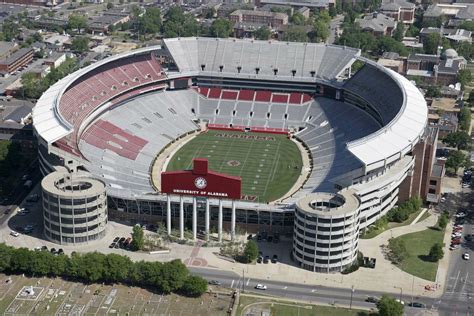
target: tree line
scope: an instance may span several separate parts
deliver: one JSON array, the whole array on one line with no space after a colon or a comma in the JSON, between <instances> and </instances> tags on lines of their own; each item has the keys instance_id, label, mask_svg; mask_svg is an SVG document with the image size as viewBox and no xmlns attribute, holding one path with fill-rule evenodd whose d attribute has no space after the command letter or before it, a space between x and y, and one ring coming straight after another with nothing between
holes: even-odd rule
<instances>
[{"instance_id":1,"label":"tree line","mask_svg":"<svg viewBox=\"0 0 474 316\"><path fill-rule=\"evenodd\" d=\"M123 283L153 288L158 292L166 294L173 292L192 297L198 297L207 291L207 282L202 277L190 275L185 265L179 259L168 262L148 262L144 261L134 262L128 257L116 254L105 254L94 252L82 254L74 253L70 256L62 255L54 255L47 251L35 251L24 248L14 248L1 243L0 248L0 273L25 274L40 277L44 276L51 277L60 277L88 283L104 282L109 283Z\"/></svg>"}]
</instances>

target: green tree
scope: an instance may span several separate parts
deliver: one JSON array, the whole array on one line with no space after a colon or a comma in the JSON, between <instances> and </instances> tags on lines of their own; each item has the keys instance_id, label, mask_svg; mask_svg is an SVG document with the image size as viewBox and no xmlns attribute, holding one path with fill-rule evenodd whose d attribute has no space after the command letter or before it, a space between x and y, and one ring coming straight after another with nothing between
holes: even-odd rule
<instances>
[{"instance_id":1,"label":"green tree","mask_svg":"<svg viewBox=\"0 0 474 316\"><path fill-rule=\"evenodd\" d=\"M74 37L71 43L71 48L74 52L78 53L82 53L88 50L89 48L89 38L84 36L76 36L78 37Z\"/></svg>"},{"instance_id":2,"label":"green tree","mask_svg":"<svg viewBox=\"0 0 474 316\"><path fill-rule=\"evenodd\" d=\"M402 262L408 255L408 253L405 245L403 240L395 238L390 238L388 246L390 250L389 257L390 261L394 263L394 264L398 264Z\"/></svg>"},{"instance_id":3,"label":"green tree","mask_svg":"<svg viewBox=\"0 0 474 316\"><path fill-rule=\"evenodd\" d=\"M386 295L383 295L381 299L377 304L377 307L379 311L379 316L402 316L403 314L403 305L392 298Z\"/></svg>"},{"instance_id":4,"label":"green tree","mask_svg":"<svg viewBox=\"0 0 474 316\"><path fill-rule=\"evenodd\" d=\"M398 22L395 31L394 29L393 38L397 41L402 41L404 34L405 30L405 26L404 26L403 22Z\"/></svg>"},{"instance_id":5,"label":"green tree","mask_svg":"<svg viewBox=\"0 0 474 316\"><path fill-rule=\"evenodd\" d=\"M323 21L321 20L317 20L314 25L314 29L315 37L313 37L313 41L316 42L322 42L326 41L330 34L329 27L329 25Z\"/></svg>"},{"instance_id":6,"label":"green tree","mask_svg":"<svg viewBox=\"0 0 474 316\"><path fill-rule=\"evenodd\" d=\"M159 277L157 278L157 282L156 286L161 289L164 293L174 292L182 288L184 284L188 277L188 271L186 267L180 260L177 259L169 262L163 263L160 273Z\"/></svg>"},{"instance_id":7,"label":"green tree","mask_svg":"<svg viewBox=\"0 0 474 316\"><path fill-rule=\"evenodd\" d=\"M450 152L447 160L445 165L448 170L453 173L457 173L458 169L467 165L467 158L465 154L461 151L457 150L459 151L452 151Z\"/></svg>"},{"instance_id":8,"label":"green tree","mask_svg":"<svg viewBox=\"0 0 474 316\"><path fill-rule=\"evenodd\" d=\"M233 25L230 20L221 18L217 18L212 24L210 29L211 33L211 35L215 37L226 38L230 36L233 32Z\"/></svg>"},{"instance_id":9,"label":"green tree","mask_svg":"<svg viewBox=\"0 0 474 316\"><path fill-rule=\"evenodd\" d=\"M257 259L258 253L258 246L256 242L252 240L249 240L246 244L243 254L244 262L248 263L252 262Z\"/></svg>"},{"instance_id":10,"label":"green tree","mask_svg":"<svg viewBox=\"0 0 474 316\"><path fill-rule=\"evenodd\" d=\"M266 26L261 26L261 27L257 29L254 33L254 37L259 40L266 40L270 39L271 35L271 30Z\"/></svg>"},{"instance_id":11,"label":"green tree","mask_svg":"<svg viewBox=\"0 0 474 316\"><path fill-rule=\"evenodd\" d=\"M114 4L112 2L108 2L106 6L106 9L109 10L114 8Z\"/></svg>"},{"instance_id":12,"label":"green tree","mask_svg":"<svg viewBox=\"0 0 474 316\"><path fill-rule=\"evenodd\" d=\"M161 13L160 9L156 8L148 8L144 14L137 18L138 22L137 23L137 29L140 34L155 34L159 33L162 24L161 17Z\"/></svg>"},{"instance_id":13,"label":"green tree","mask_svg":"<svg viewBox=\"0 0 474 316\"><path fill-rule=\"evenodd\" d=\"M289 26L287 30L284 34L282 39L283 41L294 42L307 42L308 38L306 30L304 26Z\"/></svg>"},{"instance_id":14,"label":"green tree","mask_svg":"<svg viewBox=\"0 0 474 316\"><path fill-rule=\"evenodd\" d=\"M115 254L108 254L105 259L104 263L105 265L104 272L104 276L103 276L106 281L113 282L119 282L128 279L129 268L132 264L130 258L123 256Z\"/></svg>"},{"instance_id":15,"label":"green tree","mask_svg":"<svg viewBox=\"0 0 474 316\"><path fill-rule=\"evenodd\" d=\"M423 48L425 53L428 54L437 54L438 50L438 46L440 45L441 41L441 39L440 34L436 33L430 33L426 38L423 43Z\"/></svg>"},{"instance_id":16,"label":"green tree","mask_svg":"<svg viewBox=\"0 0 474 316\"><path fill-rule=\"evenodd\" d=\"M207 290L208 285L206 280L201 277L197 276L193 276L191 275L189 276L188 276L180 290L184 295L191 297L198 297L205 293Z\"/></svg>"},{"instance_id":17,"label":"green tree","mask_svg":"<svg viewBox=\"0 0 474 316\"><path fill-rule=\"evenodd\" d=\"M0 245L0 273L3 273L9 270L11 266L11 262L12 254L13 252L11 247L6 245L2 242Z\"/></svg>"},{"instance_id":18,"label":"green tree","mask_svg":"<svg viewBox=\"0 0 474 316\"><path fill-rule=\"evenodd\" d=\"M393 38L386 36L385 36L378 39L377 42L378 49L380 53L387 52L396 52L401 55L404 56L408 55L408 51L404 45L400 42L396 40Z\"/></svg>"},{"instance_id":19,"label":"green tree","mask_svg":"<svg viewBox=\"0 0 474 316\"><path fill-rule=\"evenodd\" d=\"M87 20L86 16L79 14L74 13L74 14L69 15L67 27L72 30L77 30L78 33L81 33L82 30L87 28Z\"/></svg>"},{"instance_id":20,"label":"green tree","mask_svg":"<svg viewBox=\"0 0 474 316\"><path fill-rule=\"evenodd\" d=\"M99 281L103 279L104 275L105 259L106 255L96 252L88 253L83 255L77 256L78 260L78 269L77 273L79 278L85 281L94 283Z\"/></svg>"},{"instance_id":21,"label":"green tree","mask_svg":"<svg viewBox=\"0 0 474 316\"><path fill-rule=\"evenodd\" d=\"M462 107L459 113L459 121L460 129L464 131L468 131L470 129L471 119L471 112L469 108L467 107Z\"/></svg>"},{"instance_id":22,"label":"green tree","mask_svg":"<svg viewBox=\"0 0 474 316\"><path fill-rule=\"evenodd\" d=\"M8 18L3 22L2 26L2 30L3 40L6 41L11 41L16 38L19 34L20 32L18 22L13 20L12 18Z\"/></svg>"},{"instance_id":23,"label":"green tree","mask_svg":"<svg viewBox=\"0 0 474 316\"><path fill-rule=\"evenodd\" d=\"M297 25L305 25L306 23L306 19L301 12L297 11L296 11L291 15L290 19L289 19L292 24Z\"/></svg>"},{"instance_id":24,"label":"green tree","mask_svg":"<svg viewBox=\"0 0 474 316\"><path fill-rule=\"evenodd\" d=\"M444 252L440 243L436 243L431 247L428 257L429 255L430 260L434 262L436 262L442 259L444 255Z\"/></svg>"},{"instance_id":25,"label":"green tree","mask_svg":"<svg viewBox=\"0 0 474 316\"><path fill-rule=\"evenodd\" d=\"M441 97L441 91L439 86L431 85L427 88L425 96L427 97L433 98L437 98Z\"/></svg>"},{"instance_id":26,"label":"green tree","mask_svg":"<svg viewBox=\"0 0 474 316\"><path fill-rule=\"evenodd\" d=\"M196 20L192 14L185 14L181 7L171 7L167 12L165 16L162 31L165 37L180 37L195 36L199 33L200 27Z\"/></svg>"},{"instance_id":27,"label":"green tree","mask_svg":"<svg viewBox=\"0 0 474 316\"><path fill-rule=\"evenodd\" d=\"M471 84L472 79L471 72L469 69L461 69L458 74L458 79L461 84L463 90L467 84L468 86L470 82Z\"/></svg>"},{"instance_id":28,"label":"green tree","mask_svg":"<svg viewBox=\"0 0 474 316\"><path fill-rule=\"evenodd\" d=\"M132 231L132 249L136 251L138 250L142 250L144 245L144 233L143 228L139 225L134 225Z\"/></svg>"},{"instance_id":29,"label":"green tree","mask_svg":"<svg viewBox=\"0 0 474 316\"><path fill-rule=\"evenodd\" d=\"M449 221L449 215L445 213L443 213L438 219L437 226L442 230L444 230L446 228Z\"/></svg>"},{"instance_id":30,"label":"green tree","mask_svg":"<svg viewBox=\"0 0 474 316\"><path fill-rule=\"evenodd\" d=\"M459 150L463 150L468 149L469 146L471 142L471 140L470 135L463 131L457 131L459 132L454 132L447 135L442 141L445 144L451 147L455 147Z\"/></svg>"},{"instance_id":31,"label":"green tree","mask_svg":"<svg viewBox=\"0 0 474 316\"><path fill-rule=\"evenodd\" d=\"M408 28L405 34L405 36L410 37L415 37L419 35L420 29L414 25L412 23Z\"/></svg>"}]
</instances>

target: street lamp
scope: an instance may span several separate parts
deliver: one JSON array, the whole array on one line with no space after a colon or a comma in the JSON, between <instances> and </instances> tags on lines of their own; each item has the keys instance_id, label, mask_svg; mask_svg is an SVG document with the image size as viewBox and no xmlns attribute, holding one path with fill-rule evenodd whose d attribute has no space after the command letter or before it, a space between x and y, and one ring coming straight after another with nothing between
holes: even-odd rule
<instances>
[{"instance_id":1,"label":"street lamp","mask_svg":"<svg viewBox=\"0 0 474 316\"><path fill-rule=\"evenodd\" d=\"M402 287L395 287L397 286L393 287L396 288L400 289L400 304L402 301L402 292L403 294L402 290L403 292Z\"/></svg>"},{"instance_id":2,"label":"street lamp","mask_svg":"<svg viewBox=\"0 0 474 316\"><path fill-rule=\"evenodd\" d=\"M350 306L350 311L352 308L353 294L355 290L353 284L351 290Z\"/></svg>"}]
</instances>

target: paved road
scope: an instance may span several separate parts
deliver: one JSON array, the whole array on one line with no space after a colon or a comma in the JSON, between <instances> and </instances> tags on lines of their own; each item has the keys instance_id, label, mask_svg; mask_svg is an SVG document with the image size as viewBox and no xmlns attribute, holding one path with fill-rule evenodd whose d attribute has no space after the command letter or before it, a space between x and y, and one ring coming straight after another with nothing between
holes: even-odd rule
<instances>
[{"instance_id":1,"label":"paved road","mask_svg":"<svg viewBox=\"0 0 474 316\"><path fill-rule=\"evenodd\" d=\"M474 249L474 241L467 242L463 239L463 243L459 249L453 251L448 272L447 284L445 292L441 299L441 304L451 306L450 312L445 315L458 313L464 312L458 308L470 304L470 315L474 314L474 265L473 261ZM469 211L464 223L463 238L467 234L474 234L474 195L472 189L466 188L456 197L458 200L458 207L451 207L449 210L452 214L459 209L465 209ZM468 261L462 259L462 253L469 253L472 259Z\"/></svg>"},{"instance_id":2,"label":"paved road","mask_svg":"<svg viewBox=\"0 0 474 316\"><path fill-rule=\"evenodd\" d=\"M336 37L336 33L342 23L344 19L344 15L339 15L330 21L330 34L327 40L328 45L329 44L333 44L335 41Z\"/></svg>"},{"instance_id":3,"label":"paved road","mask_svg":"<svg viewBox=\"0 0 474 316\"><path fill-rule=\"evenodd\" d=\"M191 272L201 276L209 280L216 280L221 282L222 286L242 290L245 283L244 291L276 296L291 299L297 299L319 304L341 306L349 306L351 302L351 289L346 289L307 285L267 280L246 278L242 283L243 276L230 272L211 269L197 268L190 267ZM396 295L396 298L401 299L405 302L416 301L426 304L427 309L438 310L442 314L449 315L452 310L452 304L456 304L456 310L460 313L457 315L466 315L470 311L469 306L474 304L467 302L460 302L454 299L449 300L413 297L409 294L400 293L403 295ZM376 308L374 304L365 301L368 296L373 296L380 297L385 293L380 291L365 291L354 289L352 296L352 307L357 308ZM269 288L265 291L260 291L253 288L258 283L264 284ZM412 314L421 309L406 307L406 312Z\"/></svg>"}]
</instances>

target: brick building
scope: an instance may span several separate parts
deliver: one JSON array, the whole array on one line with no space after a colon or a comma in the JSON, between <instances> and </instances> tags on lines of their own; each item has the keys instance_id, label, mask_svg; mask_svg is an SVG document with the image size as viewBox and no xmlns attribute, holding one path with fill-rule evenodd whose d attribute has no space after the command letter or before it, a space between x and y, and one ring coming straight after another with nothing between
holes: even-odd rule
<instances>
[{"instance_id":1,"label":"brick building","mask_svg":"<svg viewBox=\"0 0 474 316\"><path fill-rule=\"evenodd\" d=\"M11 73L28 64L33 60L33 49L29 48L21 48L21 49L12 54L8 57L0 61L0 71Z\"/></svg>"},{"instance_id":2,"label":"brick building","mask_svg":"<svg viewBox=\"0 0 474 316\"><path fill-rule=\"evenodd\" d=\"M278 13L266 11L241 10L240 10L237 10L230 14L230 20L234 23L238 23L240 22L257 24L270 26L274 28L278 28L279 26L288 24L288 15L284 13Z\"/></svg>"},{"instance_id":3,"label":"brick building","mask_svg":"<svg viewBox=\"0 0 474 316\"><path fill-rule=\"evenodd\" d=\"M402 22L406 24L413 24L415 20L415 6L413 3L402 0L390 0L390 1L382 4L380 9L381 13L393 18L398 22L398 21Z\"/></svg>"}]
</instances>

